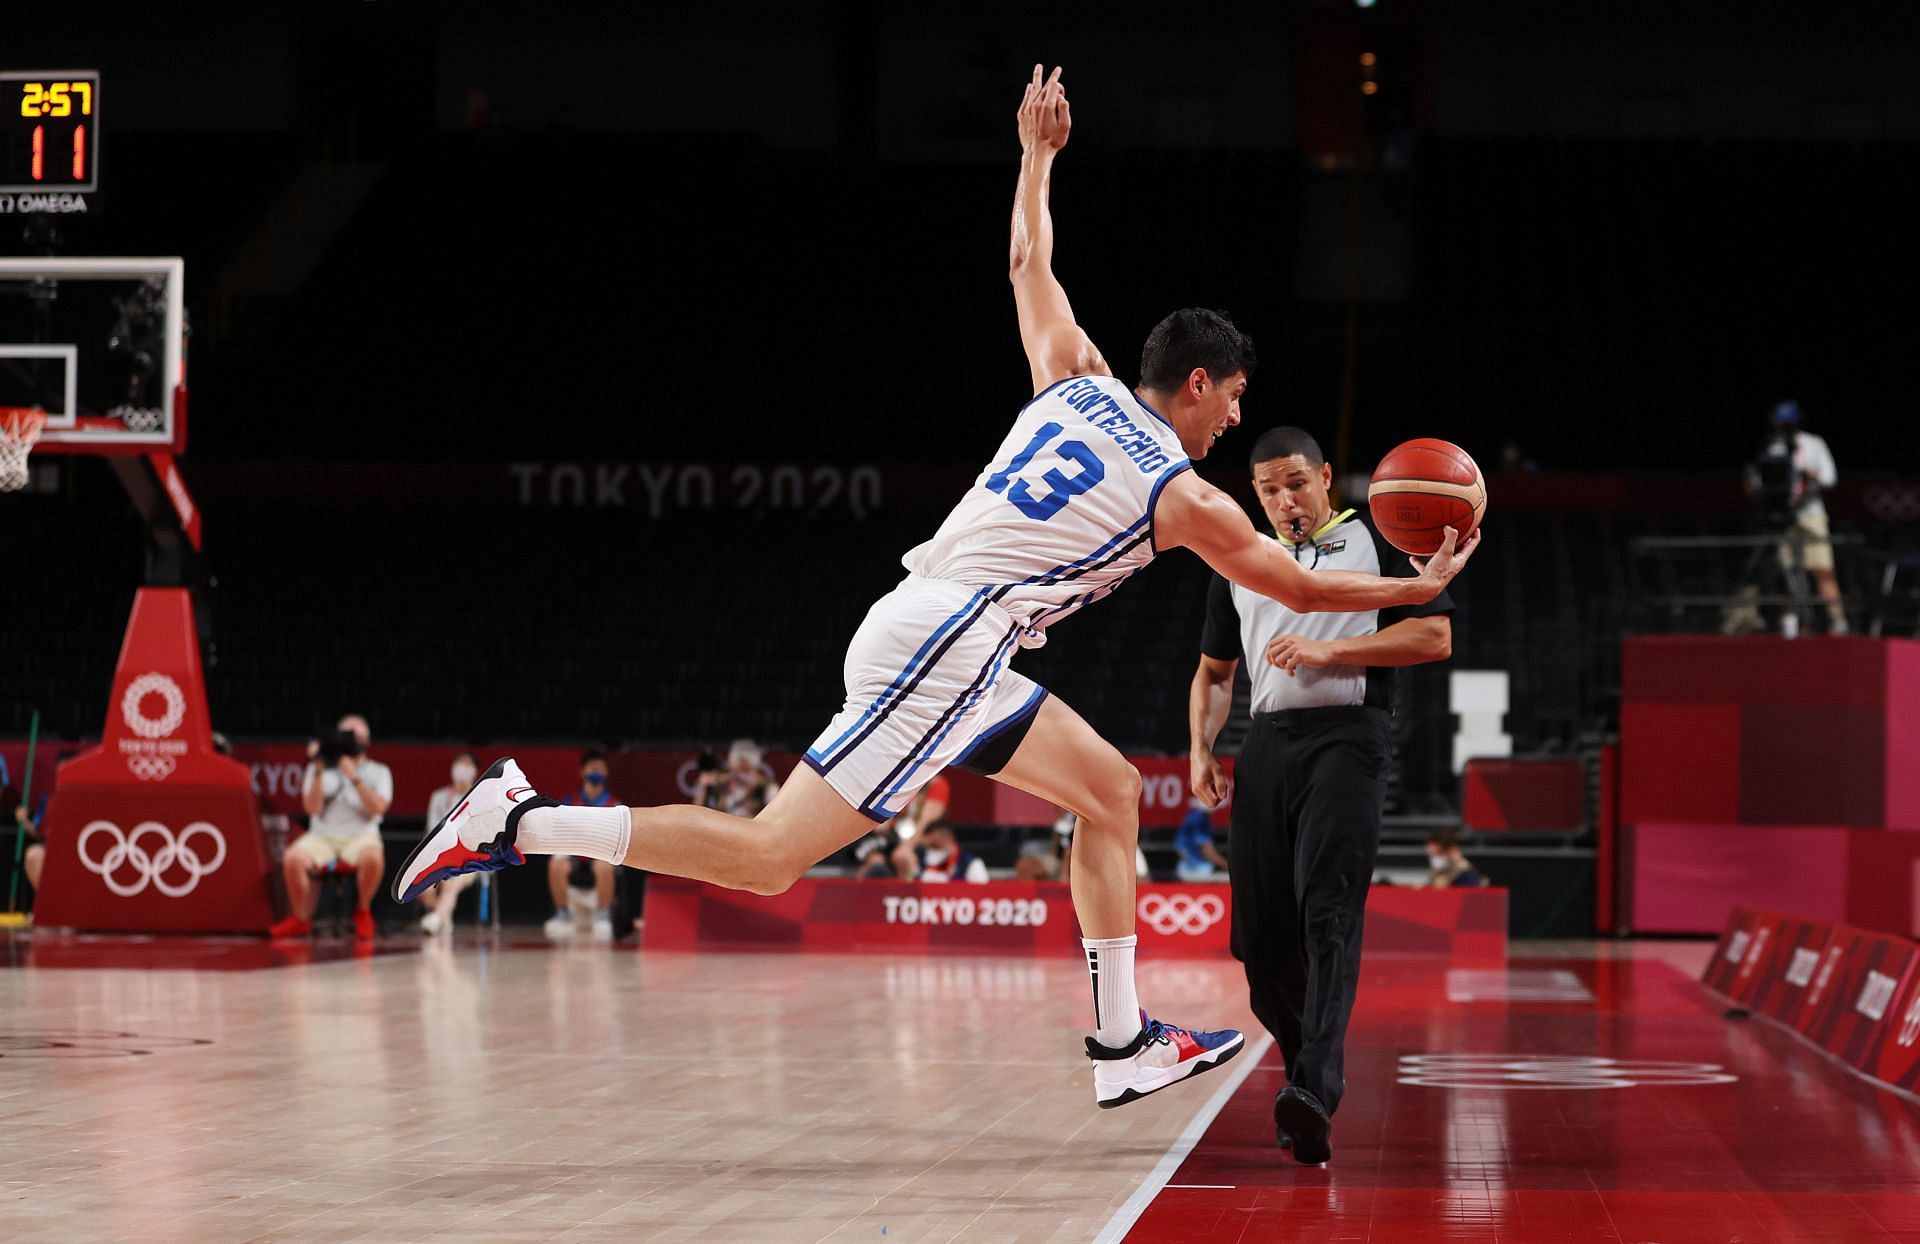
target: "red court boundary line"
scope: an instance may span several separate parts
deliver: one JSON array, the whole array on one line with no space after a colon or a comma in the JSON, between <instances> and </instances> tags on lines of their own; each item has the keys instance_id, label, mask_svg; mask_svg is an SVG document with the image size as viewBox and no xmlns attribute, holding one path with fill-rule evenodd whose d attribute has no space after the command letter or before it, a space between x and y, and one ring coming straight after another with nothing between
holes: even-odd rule
<instances>
[{"instance_id":1,"label":"red court boundary line","mask_svg":"<svg viewBox=\"0 0 1920 1244\"><path fill-rule=\"evenodd\" d=\"M1273 1045L1272 1035L1262 1033L1237 1060L1238 1065L1194 1116L1155 1167L1094 1238L1094 1244L1119 1244L1170 1181L1231 1098L1258 1067Z\"/></svg>"}]
</instances>

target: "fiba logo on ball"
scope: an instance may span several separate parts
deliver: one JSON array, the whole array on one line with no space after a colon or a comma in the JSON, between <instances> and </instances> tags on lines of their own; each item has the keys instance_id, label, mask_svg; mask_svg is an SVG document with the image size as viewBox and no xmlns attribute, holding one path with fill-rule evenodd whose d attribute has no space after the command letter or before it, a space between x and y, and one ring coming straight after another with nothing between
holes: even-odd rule
<instances>
[{"instance_id":1,"label":"fiba logo on ball","mask_svg":"<svg viewBox=\"0 0 1920 1244\"><path fill-rule=\"evenodd\" d=\"M128 729L141 738L156 739L170 735L179 729L184 719L186 706L185 697L177 683L169 676L155 671L137 677L130 682L122 698L121 711ZM149 695L159 695L165 703L160 717L150 717L145 714L143 703Z\"/></svg>"},{"instance_id":2,"label":"fiba logo on ball","mask_svg":"<svg viewBox=\"0 0 1920 1244\"><path fill-rule=\"evenodd\" d=\"M1181 933L1194 936L1202 934L1223 919L1226 913L1225 903L1219 896L1210 894L1196 897L1188 894L1159 895L1149 894L1141 899L1137 905L1138 917L1156 932L1166 936Z\"/></svg>"},{"instance_id":3,"label":"fiba logo on ball","mask_svg":"<svg viewBox=\"0 0 1920 1244\"><path fill-rule=\"evenodd\" d=\"M95 820L80 832L76 847L80 862L87 870L101 877L108 890L121 897L132 898L150 887L170 898L181 898L192 892L204 877L218 870L227 857L227 845L220 829L202 820L190 823L176 836L170 827L154 821L139 822L129 834L111 821ZM135 880L123 880L120 874L130 870L137 875ZM203 859L195 842L209 849L209 856ZM101 837L108 840L102 849L92 845ZM169 879L184 873L184 880Z\"/></svg>"}]
</instances>

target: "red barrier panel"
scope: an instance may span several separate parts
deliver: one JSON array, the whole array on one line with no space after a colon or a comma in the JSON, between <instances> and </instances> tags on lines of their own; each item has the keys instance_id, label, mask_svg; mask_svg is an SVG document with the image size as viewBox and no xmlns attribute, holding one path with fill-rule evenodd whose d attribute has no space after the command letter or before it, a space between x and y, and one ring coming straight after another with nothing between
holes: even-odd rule
<instances>
[{"instance_id":1,"label":"red barrier panel","mask_svg":"<svg viewBox=\"0 0 1920 1244\"><path fill-rule=\"evenodd\" d=\"M1745 907L1735 907L1726 920L1724 930L1703 974L1703 983L1721 994L1729 994L1736 974L1746 958L1752 942L1752 929L1757 913Z\"/></svg>"},{"instance_id":2,"label":"red barrier panel","mask_svg":"<svg viewBox=\"0 0 1920 1244\"><path fill-rule=\"evenodd\" d=\"M1723 927L1736 902L1758 909L1795 910L1834 920L1847 918L1847 829L1840 827L1790 827L1642 822L1626 832L1632 901L1631 929L1644 933L1708 933Z\"/></svg>"},{"instance_id":3,"label":"red barrier panel","mask_svg":"<svg viewBox=\"0 0 1920 1244\"><path fill-rule=\"evenodd\" d=\"M1903 989L1891 1007L1891 1018L1886 1027L1871 1066L1862 1068L1876 1078L1910 1093L1920 1093L1920 972L1911 972Z\"/></svg>"},{"instance_id":4,"label":"red barrier panel","mask_svg":"<svg viewBox=\"0 0 1920 1244\"><path fill-rule=\"evenodd\" d=\"M1080 936L1068 886L1059 883L1010 881L976 885L932 885L806 877L783 895L767 897L661 876L649 881L644 943L649 950L803 950L827 953L945 951L1008 954L1077 954ZM1460 959L1504 961L1507 896L1505 890L1475 889L1432 891L1377 886L1369 895L1365 939L1366 952L1428 954ZM1137 894L1137 930L1143 955L1166 957L1226 957L1230 954L1231 896L1225 885L1143 884Z\"/></svg>"},{"instance_id":5,"label":"red barrier panel","mask_svg":"<svg viewBox=\"0 0 1920 1244\"><path fill-rule=\"evenodd\" d=\"M1748 942L1725 990L1730 998L1743 1005L1751 1005L1751 1000L1762 987L1768 974L1772 970L1783 918L1771 912L1754 912L1748 927Z\"/></svg>"},{"instance_id":6,"label":"red barrier panel","mask_svg":"<svg viewBox=\"0 0 1920 1244\"><path fill-rule=\"evenodd\" d=\"M1763 909L1790 910L1892 934L1911 936L1920 931L1920 834L1830 826L1797 827L1643 822L1626 835L1632 849L1625 861L1633 895L1634 929L1640 932L1703 933L1722 928L1735 901Z\"/></svg>"},{"instance_id":7,"label":"red barrier panel","mask_svg":"<svg viewBox=\"0 0 1920 1244\"><path fill-rule=\"evenodd\" d=\"M40 926L119 931L264 931L273 920L268 880L270 864L245 766L213 751L198 642L187 591L148 588L136 596L116 671L102 743L62 765L44 825L48 851L35 917Z\"/></svg>"},{"instance_id":8,"label":"red barrier panel","mask_svg":"<svg viewBox=\"0 0 1920 1244\"><path fill-rule=\"evenodd\" d=\"M1763 978L1744 1000L1751 1009L1781 1022L1789 1022L1797 1012L1820 964L1823 955L1832 938L1835 926L1831 921L1788 917L1781 921L1769 951L1771 960Z\"/></svg>"},{"instance_id":9,"label":"red barrier panel","mask_svg":"<svg viewBox=\"0 0 1920 1244\"><path fill-rule=\"evenodd\" d=\"M1813 1035L1821 1019L1831 1007L1835 997L1841 993L1848 965L1861 941L1871 935L1846 924L1836 924L1812 978L1805 990L1798 1006L1790 1010L1784 1018L1785 1023L1806 1038L1818 1045Z\"/></svg>"},{"instance_id":10,"label":"red barrier panel","mask_svg":"<svg viewBox=\"0 0 1920 1244\"><path fill-rule=\"evenodd\" d=\"M1554 758L1524 757L1499 759L1468 759L1462 777L1462 826L1475 832L1506 831L1576 833L1586 828L1586 767L1578 761Z\"/></svg>"},{"instance_id":11,"label":"red barrier panel","mask_svg":"<svg viewBox=\"0 0 1920 1244\"><path fill-rule=\"evenodd\" d=\"M1779 1023L1804 1040L1876 1080L1912 1093L1920 1084L1920 945L1901 937L1877 934L1849 926L1736 908L1702 982L1724 996L1740 1001L1743 990L1756 1014ZM1727 965L1738 962L1738 969L1730 974Z\"/></svg>"},{"instance_id":12,"label":"red barrier panel","mask_svg":"<svg viewBox=\"0 0 1920 1244\"><path fill-rule=\"evenodd\" d=\"M1860 932L1840 962L1820 1013L1811 1017L1803 1010L1801 1030L1812 1042L1857 1068L1869 1069L1876 1063L1880 1038L1896 1014L1891 1005L1914 968L1920 947L1905 939Z\"/></svg>"}]
</instances>

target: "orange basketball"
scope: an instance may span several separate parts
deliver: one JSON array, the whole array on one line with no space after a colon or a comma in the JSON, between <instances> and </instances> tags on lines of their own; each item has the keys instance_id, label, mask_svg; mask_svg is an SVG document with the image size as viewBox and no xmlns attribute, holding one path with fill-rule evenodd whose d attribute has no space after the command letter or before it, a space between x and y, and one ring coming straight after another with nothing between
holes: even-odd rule
<instances>
[{"instance_id":1,"label":"orange basketball","mask_svg":"<svg viewBox=\"0 0 1920 1244\"><path fill-rule=\"evenodd\" d=\"M1430 555L1440 549L1446 527L1456 528L1460 544L1477 528L1485 510L1486 494L1482 473L1466 451L1442 439L1422 438L1402 443L1387 454L1373 474L1368 496L1371 515L1376 528L1387 541L1403 551L1418 556Z\"/></svg>"}]
</instances>

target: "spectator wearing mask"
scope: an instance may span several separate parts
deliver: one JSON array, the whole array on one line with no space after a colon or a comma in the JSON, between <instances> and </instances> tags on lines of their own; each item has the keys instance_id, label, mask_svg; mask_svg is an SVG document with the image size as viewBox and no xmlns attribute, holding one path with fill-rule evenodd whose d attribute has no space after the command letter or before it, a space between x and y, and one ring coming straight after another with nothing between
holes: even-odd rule
<instances>
[{"instance_id":1,"label":"spectator wearing mask","mask_svg":"<svg viewBox=\"0 0 1920 1244\"><path fill-rule=\"evenodd\" d=\"M450 783L434 790L429 799L425 821L430 827L443 821L459 800L473 785L478 776L477 758L473 752L463 750L455 754L450 770ZM459 895L482 874L462 874L436 886L421 899L427 910L420 923L421 931L431 936L444 934L450 930Z\"/></svg>"},{"instance_id":2,"label":"spectator wearing mask","mask_svg":"<svg viewBox=\"0 0 1920 1244\"><path fill-rule=\"evenodd\" d=\"M1440 830L1430 836L1427 846L1430 874L1426 884L1430 888L1467 887L1484 887L1490 884L1488 878L1464 856L1457 833L1449 830Z\"/></svg>"},{"instance_id":3,"label":"spectator wearing mask","mask_svg":"<svg viewBox=\"0 0 1920 1244\"><path fill-rule=\"evenodd\" d=\"M592 934L595 940L610 941L613 937L612 909L615 884L614 865L605 861L557 855L550 858L548 872L554 914L543 926L544 935L557 940L569 939L576 930L570 890L590 891L593 897ZM589 749L581 755L579 789L565 801L570 806L609 808L619 804L610 789L607 756L600 749Z\"/></svg>"},{"instance_id":4,"label":"spectator wearing mask","mask_svg":"<svg viewBox=\"0 0 1920 1244\"><path fill-rule=\"evenodd\" d=\"M895 853L895 864L901 878L908 881L939 882L958 881L983 885L990 880L986 864L976 856L961 849L951 828L943 823L934 823L919 834L917 844L904 844Z\"/></svg>"}]
</instances>

